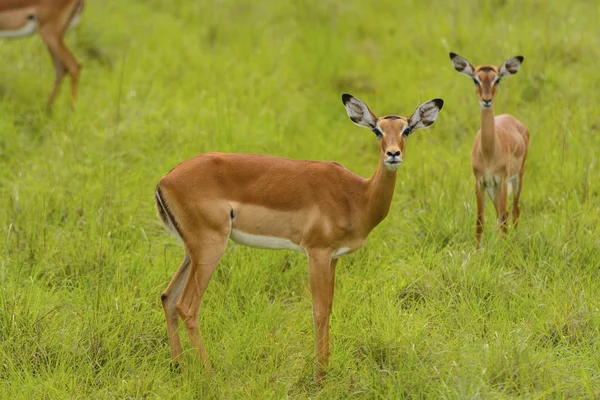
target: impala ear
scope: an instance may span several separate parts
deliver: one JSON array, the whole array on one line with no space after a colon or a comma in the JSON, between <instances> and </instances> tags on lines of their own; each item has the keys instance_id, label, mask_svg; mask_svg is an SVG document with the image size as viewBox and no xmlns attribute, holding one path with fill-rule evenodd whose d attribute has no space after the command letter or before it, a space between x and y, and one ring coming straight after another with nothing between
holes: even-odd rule
<instances>
[{"instance_id":1,"label":"impala ear","mask_svg":"<svg viewBox=\"0 0 600 400\"><path fill-rule=\"evenodd\" d=\"M367 106L367 105L358 99L348 94L343 94L342 99L348 115L352 122L360 126L366 127L370 129L376 129L376 124L377 118L371 111Z\"/></svg>"},{"instance_id":2,"label":"impala ear","mask_svg":"<svg viewBox=\"0 0 600 400\"><path fill-rule=\"evenodd\" d=\"M520 66L524 59L522 56L518 56L505 61L500 67L498 73L499 76L502 77L516 74Z\"/></svg>"},{"instance_id":3,"label":"impala ear","mask_svg":"<svg viewBox=\"0 0 600 400\"><path fill-rule=\"evenodd\" d=\"M471 78L475 77L474 76L474 68L467 60L460 56L454 53L450 52L449 55L452 62L456 71L465 75Z\"/></svg>"},{"instance_id":4,"label":"impala ear","mask_svg":"<svg viewBox=\"0 0 600 400\"><path fill-rule=\"evenodd\" d=\"M439 113L443 106L444 102L443 100L438 98L424 103L418 107L413 114L408 120L408 126L411 132L415 130L420 129L426 128L432 125L435 121Z\"/></svg>"}]
</instances>

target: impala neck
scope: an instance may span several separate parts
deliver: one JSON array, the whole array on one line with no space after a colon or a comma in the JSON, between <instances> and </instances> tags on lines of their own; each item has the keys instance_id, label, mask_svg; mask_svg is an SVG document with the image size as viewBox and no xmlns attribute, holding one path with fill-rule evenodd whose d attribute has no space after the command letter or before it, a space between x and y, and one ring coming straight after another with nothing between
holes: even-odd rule
<instances>
[{"instance_id":1,"label":"impala neck","mask_svg":"<svg viewBox=\"0 0 600 400\"><path fill-rule=\"evenodd\" d=\"M494 156L496 148L495 120L493 105L489 108L481 108L481 147L483 155L487 158L491 158Z\"/></svg>"},{"instance_id":2,"label":"impala neck","mask_svg":"<svg viewBox=\"0 0 600 400\"><path fill-rule=\"evenodd\" d=\"M377 169L371 179L368 180L366 194L367 205L366 226L369 232L379 224L387 215L389 211L394 191L396 180L396 171L391 172L387 170L381 157Z\"/></svg>"}]
</instances>

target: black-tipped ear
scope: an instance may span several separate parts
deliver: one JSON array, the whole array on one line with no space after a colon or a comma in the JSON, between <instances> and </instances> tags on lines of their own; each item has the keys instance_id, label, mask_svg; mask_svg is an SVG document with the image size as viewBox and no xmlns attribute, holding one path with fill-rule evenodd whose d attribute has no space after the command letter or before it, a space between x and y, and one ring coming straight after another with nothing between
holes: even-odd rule
<instances>
[{"instance_id":1,"label":"black-tipped ear","mask_svg":"<svg viewBox=\"0 0 600 400\"><path fill-rule=\"evenodd\" d=\"M504 62L500 67L497 74L501 77L512 75L517 73L525 57L520 56L516 56Z\"/></svg>"},{"instance_id":2,"label":"black-tipped ear","mask_svg":"<svg viewBox=\"0 0 600 400\"><path fill-rule=\"evenodd\" d=\"M343 94L342 99L348 115L352 122L360 126L366 127L372 130L376 128L376 124L377 118L370 110L367 105L358 99L348 94Z\"/></svg>"},{"instance_id":3,"label":"black-tipped ear","mask_svg":"<svg viewBox=\"0 0 600 400\"><path fill-rule=\"evenodd\" d=\"M457 71L472 78L474 75L474 67L465 59L456 53L450 52L449 55L455 69Z\"/></svg>"},{"instance_id":4,"label":"black-tipped ear","mask_svg":"<svg viewBox=\"0 0 600 400\"><path fill-rule=\"evenodd\" d=\"M437 117L439 112L442 108L444 104L444 100L437 98L420 105L413 114L408 120L408 127L410 128L410 132L420 129L426 128L432 125L435 121Z\"/></svg>"}]
</instances>

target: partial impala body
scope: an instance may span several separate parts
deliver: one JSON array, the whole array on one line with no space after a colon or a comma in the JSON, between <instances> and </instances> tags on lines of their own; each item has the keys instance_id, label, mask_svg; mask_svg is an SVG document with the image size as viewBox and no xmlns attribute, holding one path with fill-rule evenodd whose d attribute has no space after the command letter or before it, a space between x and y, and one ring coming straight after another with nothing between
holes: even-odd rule
<instances>
[{"instance_id":1,"label":"partial impala body","mask_svg":"<svg viewBox=\"0 0 600 400\"><path fill-rule=\"evenodd\" d=\"M229 237L237 243L259 248L297 250L308 255L316 339L317 378L321 378L329 355L329 320L333 299L335 269L338 257L355 251L363 246L368 235L387 215L394 191L397 169L404 157L408 135L415 130L427 127L434 122L443 104L442 100L436 99L419 106L410 118L391 116L377 118L364 103L348 94L341 97L352 121L373 131L379 140L380 160L372 179L363 179L334 162L300 161L259 155L211 153L200 155L182 163L160 180L155 194L156 205L163 223L183 242L186 253L182 264L161 297L166 316L172 359L178 365L182 351L177 329L180 316L193 345L210 371L210 364L197 326L200 302L215 268L225 251Z\"/></svg>"},{"instance_id":2,"label":"partial impala body","mask_svg":"<svg viewBox=\"0 0 600 400\"><path fill-rule=\"evenodd\" d=\"M480 248L484 222L485 190L494 203L497 215L497 222L503 233L507 233L507 202L508 194L512 191L513 197L512 220L516 228L520 215L519 202L522 186L529 141L529 133L524 124L509 114L503 114L495 117L494 112L493 101L501 78L515 74L523 61L523 57L519 56L508 60L499 67L491 65L482 65L475 67L465 59L454 53L450 53L450 57L456 70L472 79L475 85L480 106L481 122L481 127L476 136L472 151L472 166L475 177L475 189L477 201L477 214L476 233L477 249Z\"/></svg>"},{"instance_id":3,"label":"partial impala body","mask_svg":"<svg viewBox=\"0 0 600 400\"><path fill-rule=\"evenodd\" d=\"M38 30L51 55L55 69L56 75L53 89L48 99L48 106L52 106L61 84L66 73L70 74L72 86L72 100L76 98L80 69L80 65L64 43L64 35L68 28L78 23L83 7L83 0L0 0L0 38L17 38L32 35Z\"/></svg>"}]
</instances>

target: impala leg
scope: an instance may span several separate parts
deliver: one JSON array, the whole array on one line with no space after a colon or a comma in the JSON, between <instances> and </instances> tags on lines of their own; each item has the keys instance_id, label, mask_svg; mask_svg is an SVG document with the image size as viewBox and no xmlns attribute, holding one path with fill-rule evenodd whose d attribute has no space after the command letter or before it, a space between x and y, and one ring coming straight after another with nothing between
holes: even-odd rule
<instances>
[{"instance_id":1,"label":"impala leg","mask_svg":"<svg viewBox=\"0 0 600 400\"><path fill-rule=\"evenodd\" d=\"M53 57L57 57L66 69L71 78L72 94L72 103L77 95L78 83L81 67L71 52L66 47L63 41L64 30L60 31L54 30L52 26L45 26L40 29L40 34L47 45ZM49 105L51 105L50 100L54 100L53 96L49 100ZM56 80L55 82L55 91L56 89Z\"/></svg>"},{"instance_id":2,"label":"impala leg","mask_svg":"<svg viewBox=\"0 0 600 400\"><path fill-rule=\"evenodd\" d=\"M178 327L179 318L176 307L179 298L183 290L184 285L189 273L190 259L187 251L183 262L166 289L161 296L162 305L165 313L169 338L169 343L173 368L179 370L181 363L182 351Z\"/></svg>"},{"instance_id":3,"label":"impala leg","mask_svg":"<svg viewBox=\"0 0 600 400\"><path fill-rule=\"evenodd\" d=\"M522 174L519 174L518 181L516 184L513 184L513 199L512 212L512 216L513 228L517 228L520 215L519 200L521 190L522 180Z\"/></svg>"},{"instance_id":4,"label":"impala leg","mask_svg":"<svg viewBox=\"0 0 600 400\"><path fill-rule=\"evenodd\" d=\"M52 106L56 96L58 92L65 75L66 71L67 71L65 66L58 56L57 56L48 45L48 50L51 55L55 69L55 80L53 89L48 99L48 107Z\"/></svg>"},{"instance_id":5,"label":"impala leg","mask_svg":"<svg viewBox=\"0 0 600 400\"><path fill-rule=\"evenodd\" d=\"M337 263L337 259L331 259L331 252L320 252L314 251L308 253L310 282L312 296L313 314L315 334L315 351L316 355L315 376L315 381L321 381L325 376L325 369L328 363L329 355L329 324L333 301L334 291L335 269Z\"/></svg>"},{"instance_id":6,"label":"impala leg","mask_svg":"<svg viewBox=\"0 0 600 400\"><path fill-rule=\"evenodd\" d=\"M512 212L513 220L513 224L515 228L518 226L520 215L520 209L519 205L520 195L522 190L522 186L524 178L525 166L526 154L523 159L523 163L522 163L520 172L519 173L518 183L516 188L514 188L515 195L513 199L513 208Z\"/></svg>"},{"instance_id":7,"label":"impala leg","mask_svg":"<svg viewBox=\"0 0 600 400\"><path fill-rule=\"evenodd\" d=\"M230 229L228 225L229 230L225 233L216 231L205 233L198 239L193 241L193 243L186 243L190 257L190 270L181 295L176 306L179 316L183 319L185 328L191 341L192 345L201 359L208 373L211 374L211 367L202 338L199 331L199 316L200 304L214 270L225 251Z\"/></svg>"},{"instance_id":8,"label":"impala leg","mask_svg":"<svg viewBox=\"0 0 600 400\"><path fill-rule=\"evenodd\" d=\"M506 179L502 179L500 183L499 189L496 193L494 200L494 204L496 209L497 217L497 223L499 228L501 229L502 233L506 234L508 230L507 221L508 221L507 202L507 186L508 184Z\"/></svg>"},{"instance_id":9,"label":"impala leg","mask_svg":"<svg viewBox=\"0 0 600 400\"><path fill-rule=\"evenodd\" d=\"M477 211L476 234L476 243L477 241L476 249L479 250L481 246L481 240L483 231L484 223L485 198L483 189L480 183L476 179L475 185L476 203Z\"/></svg>"}]
</instances>

